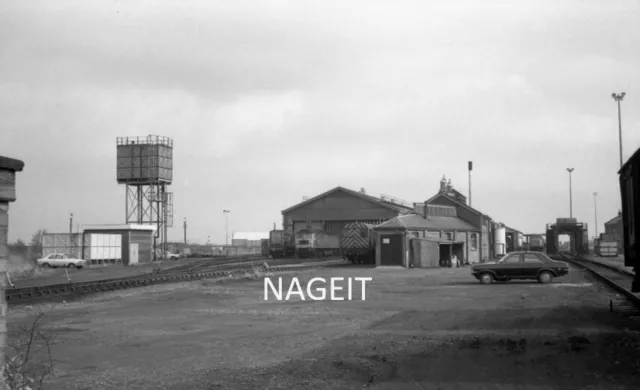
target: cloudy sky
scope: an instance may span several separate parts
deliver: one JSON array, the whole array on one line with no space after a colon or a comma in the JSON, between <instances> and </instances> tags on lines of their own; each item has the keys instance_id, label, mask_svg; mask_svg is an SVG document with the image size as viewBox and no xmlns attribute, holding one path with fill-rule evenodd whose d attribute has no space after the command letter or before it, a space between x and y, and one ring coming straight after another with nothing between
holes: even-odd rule
<instances>
[{"instance_id":1,"label":"cloudy sky","mask_svg":"<svg viewBox=\"0 0 640 390\"><path fill-rule=\"evenodd\" d=\"M573 167L573 216L589 223L593 234L594 208L593 191L598 191L599 228L619 210L617 109L610 93L626 91L623 107L623 140L625 160L640 144L640 4L637 0L602 1L291 1L243 0L167 1L5 1L0 4L0 154L25 160L25 170L18 174L18 201L11 205L9 240L27 239L39 228L65 233L71 211L79 224L124 223L126 189L116 183L116 136L165 135L174 139L174 211L176 223L188 218L190 240L225 242L224 209L231 209L230 231L266 231L281 220L280 210L339 185L421 202L434 194L444 173L462 193L467 193L467 160L474 160L472 204L486 214L526 233L542 232L546 223L569 215L568 167ZM170 228L170 239L181 239L182 228Z\"/></svg>"}]
</instances>

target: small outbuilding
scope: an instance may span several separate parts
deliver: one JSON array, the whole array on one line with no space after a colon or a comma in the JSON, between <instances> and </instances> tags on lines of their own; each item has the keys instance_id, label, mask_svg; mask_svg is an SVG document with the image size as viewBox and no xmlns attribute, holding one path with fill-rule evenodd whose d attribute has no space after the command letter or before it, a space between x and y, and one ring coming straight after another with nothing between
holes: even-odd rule
<instances>
[{"instance_id":1,"label":"small outbuilding","mask_svg":"<svg viewBox=\"0 0 640 390\"><path fill-rule=\"evenodd\" d=\"M126 225L97 225L83 226L82 235L82 250L83 258L90 264L98 264L111 263L127 265L134 265L140 263L151 263L153 260L153 240L156 229L156 225L139 225L130 224Z\"/></svg>"},{"instance_id":2,"label":"small outbuilding","mask_svg":"<svg viewBox=\"0 0 640 390\"><path fill-rule=\"evenodd\" d=\"M478 240L480 229L455 216L433 215L437 214L446 214L442 209L449 207L443 206L427 205L427 217L417 214L411 214L396 217L375 227L376 234L376 265L388 266L421 267L447 266L454 253L459 261L467 263L474 263L479 261L478 250ZM450 207L450 212L453 213L454 208Z\"/></svg>"}]
</instances>

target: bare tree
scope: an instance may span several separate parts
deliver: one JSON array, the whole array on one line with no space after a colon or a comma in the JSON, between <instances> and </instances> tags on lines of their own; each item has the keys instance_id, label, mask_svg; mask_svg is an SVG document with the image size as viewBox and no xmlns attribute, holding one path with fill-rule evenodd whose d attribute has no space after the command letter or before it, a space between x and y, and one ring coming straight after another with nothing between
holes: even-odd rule
<instances>
[{"instance_id":1,"label":"bare tree","mask_svg":"<svg viewBox=\"0 0 640 390\"><path fill-rule=\"evenodd\" d=\"M4 372L7 384L11 390L38 390L43 388L43 383L47 376L53 372L54 362L52 355L52 348L56 341L54 335L50 332L43 330L43 319L44 313L40 312L29 326L21 326L9 332L7 346L5 353L5 363Z\"/></svg>"},{"instance_id":2,"label":"bare tree","mask_svg":"<svg viewBox=\"0 0 640 390\"><path fill-rule=\"evenodd\" d=\"M42 242L42 236L48 232L44 229L40 229L35 233L33 235L31 241L29 245L30 257L32 261L42 256L43 251Z\"/></svg>"}]
</instances>

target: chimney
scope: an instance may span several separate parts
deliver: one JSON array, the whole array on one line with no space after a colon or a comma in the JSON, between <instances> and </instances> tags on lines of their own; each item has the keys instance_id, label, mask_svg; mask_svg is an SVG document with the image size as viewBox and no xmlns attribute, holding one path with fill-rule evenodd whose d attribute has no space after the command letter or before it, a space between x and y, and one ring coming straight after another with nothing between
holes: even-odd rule
<instances>
[{"instance_id":1,"label":"chimney","mask_svg":"<svg viewBox=\"0 0 640 390\"><path fill-rule=\"evenodd\" d=\"M446 188L447 182L444 174L440 182L440 192L442 193L446 193Z\"/></svg>"},{"instance_id":2,"label":"chimney","mask_svg":"<svg viewBox=\"0 0 640 390\"><path fill-rule=\"evenodd\" d=\"M452 192L452 186L451 179L448 179L448 181L446 187L447 188L446 193L449 194Z\"/></svg>"},{"instance_id":3,"label":"chimney","mask_svg":"<svg viewBox=\"0 0 640 390\"><path fill-rule=\"evenodd\" d=\"M360 191L361 193L366 194L365 188L361 188Z\"/></svg>"}]
</instances>

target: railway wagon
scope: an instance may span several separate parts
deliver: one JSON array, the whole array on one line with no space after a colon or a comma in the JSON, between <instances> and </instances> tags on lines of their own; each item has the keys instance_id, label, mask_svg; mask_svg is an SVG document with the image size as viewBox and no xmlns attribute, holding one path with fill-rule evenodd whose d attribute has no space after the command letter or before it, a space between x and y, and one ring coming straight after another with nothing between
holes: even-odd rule
<instances>
[{"instance_id":1,"label":"railway wagon","mask_svg":"<svg viewBox=\"0 0 640 390\"><path fill-rule=\"evenodd\" d=\"M312 257L334 256L340 254L340 237L338 236L329 234L323 231L301 230L295 234L295 254L297 258Z\"/></svg>"},{"instance_id":2,"label":"railway wagon","mask_svg":"<svg viewBox=\"0 0 640 390\"><path fill-rule=\"evenodd\" d=\"M640 225L640 148L634 153L621 168L618 173L622 204L623 236L622 238L623 244L623 250L625 266L634 268L635 273L635 277L631 288L632 292L640 292L640 259L638 256L640 249L640 231L638 228Z\"/></svg>"},{"instance_id":3,"label":"railway wagon","mask_svg":"<svg viewBox=\"0 0 640 390\"><path fill-rule=\"evenodd\" d=\"M525 250L536 251L545 252L547 248L546 247L546 241L543 235L531 235L530 237L529 235L528 243L522 245L524 245Z\"/></svg>"},{"instance_id":4,"label":"railway wagon","mask_svg":"<svg viewBox=\"0 0 640 390\"><path fill-rule=\"evenodd\" d=\"M375 237L373 229L374 225L368 224L361 222L353 222L345 225L341 233L340 240L340 244L343 258L348 261L354 264L375 264Z\"/></svg>"}]
</instances>

